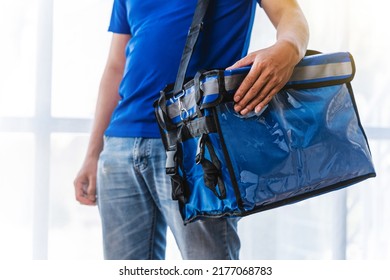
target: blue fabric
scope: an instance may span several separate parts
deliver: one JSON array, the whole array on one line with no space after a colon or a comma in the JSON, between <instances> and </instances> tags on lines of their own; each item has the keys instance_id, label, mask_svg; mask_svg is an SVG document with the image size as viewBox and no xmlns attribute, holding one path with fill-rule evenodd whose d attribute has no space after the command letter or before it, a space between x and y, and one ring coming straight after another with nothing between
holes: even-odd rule
<instances>
[{"instance_id":1,"label":"blue fabric","mask_svg":"<svg viewBox=\"0 0 390 280\"><path fill-rule=\"evenodd\" d=\"M122 34L131 34L132 37L126 49L126 65L119 91L121 99L112 117L111 123L106 131L106 136L131 137L160 137L158 127L154 117L153 102L158 98L160 90L175 80L186 37L196 5L197 0L142 0L115 0L110 23L109 31ZM256 4L256 0L215 0L210 3L209 9L205 17L204 32L201 33L197 48L194 53L187 72L188 76L193 76L199 69L227 68L247 53Z\"/></svg>"},{"instance_id":2,"label":"blue fabric","mask_svg":"<svg viewBox=\"0 0 390 280\"><path fill-rule=\"evenodd\" d=\"M333 53L308 56L302 59L296 66L290 79L287 83L285 88L303 87L310 88L333 84L340 84L348 81L352 81L355 73L353 58L348 52ZM181 96L172 96L165 102L168 108L169 116L174 124L180 123L183 118L195 117L196 113L196 104L194 96L196 92L194 83L190 81L184 85L184 97L181 101ZM208 106L215 102L221 97L218 76L222 76L220 72L213 70L204 72L200 79L203 95L201 99L201 103L203 107ZM244 67L231 70L225 70L223 75L225 81L223 90L233 95L238 86L250 70L251 66ZM180 104L187 111L181 111Z\"/></svg>"},{"instance_id":3,"label":"blue fabric","mask_svg":"<svg viewBox=\"0 0 390 280\"><path fill-rule=\"evenodd\" d=\"M248 211L302 194L318 191L323 192L334 190L332 186L341 188L347 186L340 183L357 177L375 173L372 163L368 145L363 132L360 128L350 95L345 85L337 85L314 89L297 90L291 89L281 91L276 95L262 115L249 118L242 118L235 113L232 102L219 107L219 118L222 132L229 154L240 191L244 209ZM235 137L238 131L243 137Z\"/></svg>"},{"instance_id":4,"label":"blue fabric","mask_svg":"<svg viewBox=\"0 0 390 280\"><path fill-rule=\"evenodd\" d=\"M233 102L223 101L212 104L202 103L199 110L213 120L206 123L206 118L193 115L193 119L166 128L164 137L171 137L177 133L181 149L177 156L181 158L183 163L179 165L181 175L183 179L184 201L181 213L185 223L189 223L199 218L229 216L243 216L292 203L346 187L376 175L366 137L360 122L352 90L349 83L353 78L355 71L353 59L349 52L308 56L293 70L294 83L274 96L264 111L259 114L243 116L235 112ZM225 72L225 82L222 90L217 87L218 76L212 71L201 83L203 97L213 97L218 92L225 97L238 87L248 68ZM194 105L191 96L197 91L190 80L179 104L173 97L166 102L166 119L170 118L173 122L180 121L180 107L187 108L190 115ZM195 160L197 155L203 155L199 139L211 139L207 149L215 150L214 161L219 160L221 167L218 172L211 166ZM227 196L223 197L215 194L215 186L219 189L224 188ZM205 156L211 160L209 151ZM190 130L190 138L185 132Z\"/></svg>"},{"instance_id":5,"label":"blue fabric","mask_svg":"<svg viewBox=\"0 0 390 280\"><path fill-rule=\"evenodd\" d=\"M214 133L209 135L214 137L212 143L222 166L221 172L225 185L227 197L219 200L205 184L203 177L204 171L200 165L195 164L196 138L192 138L183 142L183 171L190 193L187 202L181 210L185 223L204 217L240 216L269 209L342 188L367 178L376 176L368 144L355 111L353 101L346 85L335 85L320 88L297 90L293 89L283 90L276 95L262 114L244 118L233 110L233 101L217 106L218 118L221 133L227 153L223 152L220 137ZM235 179L239 193L237 197L232 183L231 174ZM232 165L233 174L226 169L228 158Z\"/></svg>"},{"instance_id":6,"label":"blue fabric","mask_svg":"<svg viewBox=\"0 0 390 280\"><path fill-rule=\"evenodd\" d=\"M165 175L165 151L160 139L105 137L104 151L100 154L97 183L98 204L102 222L103 233L104 255L106 259L165 259L166 235L167 226L171 228L183 259L238 259L240 244L237 232L237 219L207 220L201 223L195 223L185 226L179 213L177 202L171 199L171 190L169 178Z\"/></svg>"},{"instance_id":7,"label":"blue fabric","mask_svg":"<svg viewBox=\"0 0 390 280\"><path fill-rule=\"evenodd\" d=\"M226 198L222 200L214 195L210 195L210 189L204 186L203 170L201 164L194 164L196 149L193 148L197 146L199 139L198 137L196 138L192 138L182 143L183 163L183 167L187 181L191 182L188 186L190 195L182 213L185 216L187 221L193 218L192 214L203 214L207 215L214 211L213 215L217 216L222 213L230 213L235 211L238 207L234 191L232 188L226 188ZM217 133L210 133L209 136L211 142L214 147L217 156L221 164L222 169L221 173L224 181L227 186L231 186L232 184L227 165L224 159L220 138ZM211 161L210 153L206 150L206 158ZM218 186L218 188L222 188L222 186Z\"/></svg>"}]
</instances>

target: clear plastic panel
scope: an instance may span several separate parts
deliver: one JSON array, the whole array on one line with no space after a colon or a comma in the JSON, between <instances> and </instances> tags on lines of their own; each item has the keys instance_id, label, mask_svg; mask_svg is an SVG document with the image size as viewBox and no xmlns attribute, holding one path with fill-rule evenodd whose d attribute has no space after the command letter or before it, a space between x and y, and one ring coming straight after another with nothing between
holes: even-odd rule
<instances>
[{"instance_id":1,"label":"clear plastic panel","mask_svg":"<svg viewBox=\"0 0 390 280\"><path fill-rule=\"evenodd\" d=\"M233 103L227 103L219 107L219 119L223 136L230 156L246 210L250 210L256 207L276 202L294 196L317 190L358 176L362 176L374 172L369 151L366 140L359 126L358 121L350 95L346 86L330 86L324 88L305 90L288 90L278 93L262 115L249 118L243 118L233 111Z\"/></svg>"}]
</instances>

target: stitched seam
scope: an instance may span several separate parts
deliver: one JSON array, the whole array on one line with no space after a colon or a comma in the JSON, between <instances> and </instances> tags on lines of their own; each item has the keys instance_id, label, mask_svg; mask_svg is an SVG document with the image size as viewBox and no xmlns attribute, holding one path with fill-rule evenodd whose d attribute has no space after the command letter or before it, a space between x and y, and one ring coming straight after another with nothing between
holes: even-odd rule
<instances>
[{"instance_id":1,"label":"stitched seam","mask_svg":"<svg viewBox=\"0 0 390 280\"><path fill-rule=\"evenodd\" d=\"M224 233L223 231L224 237L223 235L224 239L225 256L226 261L228 259L230 259L228 247L228 232L227 219L223 219L224 223Z\"/></svg>"},{"instance_id":2,"label":"stitched seam","mask_svg":"<svg viewBox=\"0 0 390 280\"><path fill-rule=\"evenodd\" d=\"M153 251L154 253L154 244L156 225L156 207L153 207L152 216L152 223L151 232L149 240L149 245L150 243L148 257L149 260L153 260L154 256Z\"/></svg>"}]
</instances>

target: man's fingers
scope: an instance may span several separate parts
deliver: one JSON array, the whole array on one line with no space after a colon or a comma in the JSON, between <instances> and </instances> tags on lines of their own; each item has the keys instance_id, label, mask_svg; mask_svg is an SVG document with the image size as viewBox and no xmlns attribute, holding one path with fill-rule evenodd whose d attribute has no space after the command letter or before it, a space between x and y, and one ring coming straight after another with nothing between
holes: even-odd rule
<instances>
[{"instance_id":1,"label":"man's fingers","mask_svg":"<svg viewBox=\"0 0 390 280\"><path fill-rule=\"evenodd\" d=\"M255 113L259 113L272 99L279 91L278 87L274 87L273 89L266 89L264 90L265 94L261 93L258 98L255 99L247 106L250 107L252 111L254 108L255 112Z\"/></svg>"},{"instance_id":2,"label":"man's fingers","mask_svg":"<svg viewBox=\"0 0 390 280\"><path fill-rule=\"evenodd\" d=\"M253 69L251 69L239 87L234 95L234 101L237 103L235 108L237 112L238 112L244 108L245 106L253 96L257 94L259 92L256 92L256 88L261 87L261 72L257 70Z\"/></svg>"},{"instance_id":3,"label":"man's fingers","mask_svg":"<svg viewBox=\"0 0 390 280\"><path fill-rule=\"evenodd\" d=\"M288 80L293 70L289 65L286 65L286 62L269 49L264 49L264 50L253 53L242 59L232 66L231 68L246 66L252 64L251 70L249 72L234 95L235 106L234 107L235 111L243 115L245 115L255 109L256 113L260 111L284 85Z\"/></svg>"},{"instance_id":4,"label":"man's fingers","mask_svg":"<svg viewBox=\"0 0 390 280\"><path fill-rule=\"evenodd\" d=\"M88 195L88 192L89 186L87 182L77 181L74 182L75 192L75 197L77 201L81 204L86 205L95 205L96 203L96 196L94 195Z\"/></svg>"},{"instance_id":5,"label":"man's fingers","mask_svg":"<svg viewBox=\"0 0 390 280\"><path fill-rule=\"evenodd\" d=\"M255 75L251 76L248 83L244 85L244 87L240 87L236 94L242 98L237 102L234 108L236 111L243 115L245 115L254 109L257 113L262 109L283 86L285 82L284 81L282 76L277 74L272 67L268 67L260 72L260 74L255 81L252 80ZM248 85L253 82L251 86Z\"/></svg>"},{"instance_id":6,"label":"man's fingers","mask_svg":"<svg viewBox=\"0 0 390 280\"><path fill-rule=\"evenodd\" d=\"M255 101L260 102L265 96L267 92L271 86L268 80L270 75L266 72L262 71L259 76L253 75L254 79L255 79L251 85L240 89L242 91L237 91L239 96L240 95L244 96L237 103L234 108L238 112L244 115L248 113L254 109L255 105L252 106L254 100ZM252 82L252 78L248 81ZM259 73L258 71L254 73ZM263 92L265 94L260 94Z\"/></svg>"},{"instance_id":7,"label":"man's fingers","mask_svg":"<svg viewBox=\"0 0 390 280\"><path fill-rule=\"evenodd\" d=\"M90 201L95 202L96 202L96 178L95 176L91 176L89 179L89 184L87 190L87 196Z\"/></svg>"}]
</instances>

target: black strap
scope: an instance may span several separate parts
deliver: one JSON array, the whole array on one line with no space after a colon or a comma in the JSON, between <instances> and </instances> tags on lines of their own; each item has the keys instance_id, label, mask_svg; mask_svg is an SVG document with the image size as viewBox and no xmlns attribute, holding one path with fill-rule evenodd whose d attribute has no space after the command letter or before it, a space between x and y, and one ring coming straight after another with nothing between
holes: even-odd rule
<instances>
[{"instance_id":1,"label":"black strap","mask_svg":"<svg viewBox=\"0 0 390 280\"><path fill-rule=\"evenodd\" d=\"M202 165L204 173L204 180L205 184L218 198L223 199L226 197L226 191L221 172L221 164L216 154L207 134L210 130L214 131L216 129L210 123L209 118L202 115L198 106L201 98L200 83L201 71L195 77L195 82L199 91L196 95L198 120L193 122L187 122L187 125L178 127L172 124L167 114L165 91L162 91L156 107L156 114L159 124L166 139L164 142L167 153L166 172L171 177L172 187L172 198L179 201L180 204L184 205L189 194L185 185L185 181L179 172L179 167L182 167L182 152L177 142L179 137L190 138L195 134L203 133L199 140L199 150L196 159L197 163ZM173 90L174 95L182 91L187 70L195 46L202 28L204 18L209 4L209 0L198 0L197 5L185 44ZM211 160L205 159L205 146L207 147ZM173 137L169 133L174 133Z\"/></svg>"},{"instance_id":2,"label":"black strap","mask_svg":"<svg viewBox=\"0 0 390 280\"><path fill-rule=\"evenodd\" d=\"M224 182L222 176L221 168L221 164L219 160L212 144L209 138L208 134L203 134L198 141L198 146L196 154L196 159L195 157L196 164L201 164L203 170L204 178L204 182L207 187L220 199L226 199L226 191ZM211 161L205 158L205 148L207 147Z\"/></svg>"},{"instance_id":3,"label":"black strap","mask_svg":"<svg viewBox=\"0 0 390 280\"><path fill-rule=\"evenodd\" d=\"M175 83L173 93L175 94L181 91L183 87L184 81L188 66L190 60L196 43L198 39L200 31L202 27L204 17L206 13L209 2L209 0L198 0L197 5L190 28L188 34L185 45L182 55L180 64Z\"/></svg>"},{"instance_id":4,"label":"black strap","mask_svg":"<svg viewBox=\"0 0 390 280\"><path fill-rule=\"evenodd\" d=\"M217 133L217 128L214 121L213 117L207 116L202 116L204 117L197 118L193 120L186 122L181 131L179 140L181 142L187 141L189 139L196 137L200 137L202 134Z\"/></svg>"}]
</instances>

